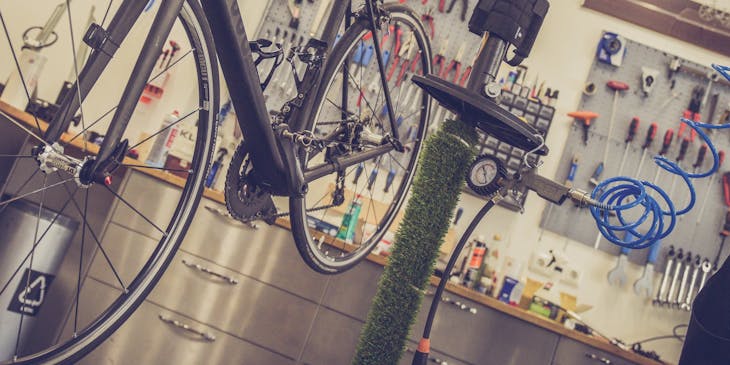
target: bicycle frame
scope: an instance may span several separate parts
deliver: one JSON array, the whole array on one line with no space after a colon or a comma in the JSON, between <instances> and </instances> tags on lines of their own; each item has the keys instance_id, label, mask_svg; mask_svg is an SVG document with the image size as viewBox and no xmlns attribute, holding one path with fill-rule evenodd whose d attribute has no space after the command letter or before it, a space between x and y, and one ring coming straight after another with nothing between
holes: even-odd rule
<instances>
[{"instance_id":1,"label":"bicycle frame","mask_svg":"<svg viewBox=\"0 0 730 365\"><path fill-rule=\"evenodd\" d=\"M265 186L275 195L300 196L305 192L307 182L396 149L392 144L385 145L327 163L302 172L298 154L299 146L289 139L281 137L281 131L301 131L312 111L315 100L306 97L301 107L292 111L289 121L291 125L285 125L277 132L272 127L244 24L236 0L201 0L204 12L211 28L217 53L234 107L238 112L238 121L249 148L258 183ZM167 0L160 2L160 7L124 92L96 159L91 167L92 175L112 156L117 148L148 78L151 73L174 22L183 5L184 0ZM100 28L102 44L95 48L79 75L78 85L74 85L64 99L57 114L45 135L45 140L50 143L57 141L70 124L73 116L103 71L147 4L148 0L126 0L121 5L106 31ZM331 48L343 19L349 16L350 1L335 1L326 25L322 40ZM394 139L398 139L390 94L385 97ZM377 60L382 74L385 66L382 62L382 51L377 37L374 37ZM309 72L304 77L305 82L320 83L322 74L318 72L311 76ZM369 13L374 14L376 0L365 0ZM373 32L376 25L373 14L370 21ZM209 105L200 105L201 109L208 111ZM200 90L207 93L211 90Z\"/></svg>"}]
</instances>

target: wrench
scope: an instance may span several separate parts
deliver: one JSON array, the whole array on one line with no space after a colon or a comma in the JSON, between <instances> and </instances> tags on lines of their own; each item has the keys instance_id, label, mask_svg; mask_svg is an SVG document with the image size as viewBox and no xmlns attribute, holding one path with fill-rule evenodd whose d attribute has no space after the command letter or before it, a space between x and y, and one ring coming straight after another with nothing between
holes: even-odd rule
<instances>
[{"instance_id":1,"label":"wrench","mask_svg":"<svg viewBox=\"0 0 730 365\"><path fill-rule=\"evenodd\" d=\"M677 296L671 303L672 307L678 308L680 303L685 296L685 291L687 287L687 283L692 264L692 254L688 251L686 258L679 291Z\"/></svg>"},{"instance_id":2,"label":"wrench","mask_svg":"<svg viewBox=\"0 0 730 365\"><path fill-rule=\"evenodd\" d=\"M697 255L695 260L693 273L692 274L689 285L686 298L683 303L680 304L680 308L686 311L690 311L692 302L695 283L697 279L700 270L701 256Z\"/></svg>"},{"instance_id":3,"label":"wrench","mask_svg":"<svg viewBox=\"0 0 730 365\"><path fill-rule=\"evenodd\" d=\"M671 299L675 297L676 292L675 292L677 284L682 267L682 261L684 257L683 251L680 247L675 262L676 264L673 276L669 290L666 297L661 298L659 305L667 305L670 303Z\"/></svg>"},{"instance_id":4,"label":"wrench","mask_svg":"<svg viewBox=\"0 0 730 365\"><path fill-rule=\"evenodd\" d=\"M661 247L661 241L657 240L651 247L648 254L647 261L644 267L643 275L634 284L634 290L637 295L646 297L647 298L651 298L653 289L654 275L654 266Z\"/></svg>"},{"instance_id":5,"label":"wrench","mask_svg":"<svg viewBox=\"0 0 730 365\"><path fill-rule=\"evenodd\" d=\"M623 247L622 246L620 254L618 258L616 266L609 272L607 277L610 285L615 286L623 287L627 279L625 272L625 267L630 249Z\"/></svg>"},{"instance_id":6,"label":"wrench","mask_svg":"<svg viewBox=\"0 0 730 365\"><path fill-rule=\"evenodd\" d=\"M675 251L673 245L671 245L667 254L667 262L664 273L662 277L661 285L654 300L652 304L655 305L661 304L663 298L666 296L667 286L669 283L669 278L671 274L671 270L674 262Z\"/></svg>"},{"instance_id":7,"label":"wrench","mask_svg":"<svg viewBox=\"0 0 730 365\"><path fill-rule=\"evenodd\" d=\"M700 282L698 289L698 293L701 291L705 284L710 272L712 268L712 266L709 261L708 259L705 259L702 264L701 269L703 273Z\"/></svg>"}]
</instances>

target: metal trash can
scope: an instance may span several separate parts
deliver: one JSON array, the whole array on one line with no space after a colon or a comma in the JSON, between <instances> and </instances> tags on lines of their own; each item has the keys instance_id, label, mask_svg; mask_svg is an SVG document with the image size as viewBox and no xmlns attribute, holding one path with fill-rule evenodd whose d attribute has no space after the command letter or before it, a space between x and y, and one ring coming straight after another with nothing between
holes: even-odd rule
<instances>
[{"instance_id":1,"label":"metal trash can","mask_svg":"<svg viewBox=\"0 0 730 365\"><path fill-rule=\"evenodd\" d=\"M23 317L22 333L20 335L21 343L32 342L33 330L39 324L35 318L43 307L47 293L53 289L53 281L76 232L80 225L77 221L44 208L40 217L38 240L50 225L51 227L39 243L33 256L33 266L31 271L29 255L33 246L39 208L37 204L20 199L0 210L0 291L12 276L12 278L0 298L0 359L9 359L15 354L16 342L21 316Z\"/></svg>"}]
</instances>

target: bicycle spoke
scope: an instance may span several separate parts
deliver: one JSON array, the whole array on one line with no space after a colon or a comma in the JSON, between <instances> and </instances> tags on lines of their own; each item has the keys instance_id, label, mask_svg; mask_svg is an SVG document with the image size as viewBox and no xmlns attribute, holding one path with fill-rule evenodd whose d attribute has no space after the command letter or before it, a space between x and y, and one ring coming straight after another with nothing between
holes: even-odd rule
<instances>
[{"instance_id":1,"label":"bicycle spoke","mask_svg":"<svg viewBox=\"0 0 730 365\"><path fill-rule=\"evenodd\" d=\"M28 184L36 175L40 170L36 169L16 191L15 194L21 194L23 190ZM0 213L1 213L9 206L7 205L2 205L4 206L0 206ZM0 191L0 197L4 196L4 191ZM6 187L3 189L7 189L7 185Z\"/></svg>"},{"instance_id":2,"label":"bicycle spoke","mask_svg":"<svg viewBox=\"0 0 730 365\"><path fill-rule=\"evenodd\" d=\"M5 118L25 132L30 136L36 139L45 145L47 145L46 141L18 122L12 117L5 113L4 111L0 110L0 115L1 115ZM38 126L39 131L42 130Z\"/></svg>"},{"instance_id":3,"label":"bicycle spoke","mask_svg":"<svg viewBox=\"0 0 730 365\"><path fill-rule=\"evenodd\" d=\"M26 285L24 290L24 294L23 299L29 293L30 289L30 281L33 269L34 258L35 254L35 250L32 250L31 253L28 271L28 273L26 276ZM38 231L40 227L40 223L44 200L45 198L45 188L44 192L41 196L41 199L39 204L35 228L34 233L33 242L36 242L38 237ZM24 312L22 309L20 314L21 314L18 331L18 335L16 339L15 353L14 358L17 359L19 353L20 345L20 341L22 333L22 329L24 320ZM47 176L44 176L43 185L45 187L47 183ZM26 303L22 303L23 305Z\"/></svg>"},{"instance_id":4,"label":"bicycle spoke","mask_svg":"<svg viewBox=\"0 0 730 365\"><path fill-rule=\"evenodd\" d=\"M167 237L168 235L167 233L160 228L153 222L123 198L110 188L108 186L104 185L103 186L128 207L132 210L161 233L162 233L163 237Z\"/></svg>"},{"instance_id":5,"label":"bicycle spoke","mask_svg":"<svg viewBox=\"0 0 730 365\"><path fill-rule=\"evenodd\" d=\"M128 148L128 150L131 150L150 140L156 136L169 129L170 128L183 121L190 116L195 113L201 110L200 106L198 108L192 111L180 118L179 118L165 127L148 137L144 139L140 142Z\"/></svg>"},{"instance_id":6,"label":"bicycle spoke","mask_svg":"<svg viewBox=\"0 0 730 365\"><path fill-rule=\"evenodd\" d=\"M124 283L110 259L106 251L100 242L97 236L91 226L87 224L85 224L94 241L101 252L112 271L122 288L126 293L127 287ZM81 210L77 203L72 197L71 193L65 184L64 187L75 207L77 212L82 216L86 223L86 216Z\"/></svg>"},{"instance_id":7,"label":"bicycle spoke","mask_svg":"<svg viewBox=\"0 0 730 365\"><path fill-rule=\"evenodd\" d=\"M30 155L12 155L0 154L0 158L33 158L36 156Z\"/></svg>"},{"instance_id":8,"label":"bicycle spoke","mask_svg":"<svg viewBox=\"0 0 730 365\"><path fill-rule=\"evenodd\" d=\"M8 43L22 84L27 98L30 103L31 99L31 96L26 83L25 78L21 69L20 64L17 57L14 46L10 37L10 33L9 32L5 21L1 11L0 12L0 21L5 32ZM35 115L35 113L32 113L36 126L40 132L41 129L40 124L38 119Z\"/></svg>"},{"instance_id":9,"label":"bicycle spoke","mask_svg":"<svg viewBox=\"0 0 730 365\"><path fill-rule=\"evenodd\" d=\"M53 226L58 218L61 217L67 207L71 201L73 196L78 192L79 188L78 186L71 196L62 206L60 210L54 217L51 221L49 225L34 244L31 249L10 277L8 281L4 283L3 287L0 290L0 297L6 291L12 281L20 271L25 263L28 261L31 255L47 234Z\"/></svg>"},{"instance_id":10,"label":"bicycle spoke","mask_svg":"<svg viewBox=\"0 0 730 365\"><path fill-rule=\"evenodd\" d=\"M102 21L100 25L103 27L106 21L107 17L109 14L113 1L114 0L110 0L104 15Z\"/></svg>"},{"instance_id":11,"label":"bicycle spoke","mask_svg":"<svg viewBox=\"0 0 730 365\"><path fill-rule=\"evenodd\" d=\"M378 122L378 123L382 124L382 122L370 103L369 102L364 96L363 100L368 108L373 114L373 116ZM359 97L359 93L362 89L361 85L358 84L354 77L348 69L347 75L348 73L348 79L355 83L356 85L356 89L358 93ZM343 82L347 82L345 81L343 80ZM362 112L359 113L362 114Z\"/></svg>"},{"instance_id":12,"label":"bicycle spoke","mask_svg":"<svg viewBox=\"0 0 730 365\"><path fill-rule=\"evenodd\" d=\"M194 169L171 169L163 167L158 167L142 165L130 164L122 164L119 166L134 168L149 169L160 170L170 172L192 173L194 173Z\"/></svg>"},{"instance_id":13,"label":"bicycle spoke","mask_svg":"<svg viewBox=\"0 0 730 365\"><path fill-rule=\"evenodd\" d=\"M407 172L409 170L403 166L398 160L395 156L392 155L392 151L389 151L388 154L390 157L392 162L394 162L403 169L403 171ZM404 152L402 153L406 153L408 152Z\"/></svg>"},{"instance_id":14,"label":"bicycle spoke","mask_svg":"<svg viewBox=\"0 0 730 365\"><path fill-rule=\"evenodd\" d=\"M87 224L87 220L89 189L86 189L85 197L84 202L84 210L82 216L83 222L82 229L81 248L80 246L79 265L77 278L76 291L75 309L74 318L74 324L73 337L76 338L78 331L78 320L79 302L81 286L81 280L83 268L83 259L85 244L85 236Z\"/></svg>"},{"instance_id":15,"label":"bicycle spoke","mask_svg":"<svg viewBox=\"0 0 730 365\"><path fill-rule=\"evenodd\" d=\"M74 178L70 178L53 184L33 191L13 198L0 202L0 206L3 206L23 198L52 188L62 184L65 184L66 182L74 180Z\"/></svg>"},{"instance_id":16,"label":"bicycle spoke","mask_svg":"<svg viewBox=\"0 0 730 365\"><path fill-rule=\"evenodd\" d=\"M79 66L76 58L75 49L76 51L75 39L73 29L73 25L70 7L70 0L66 0L66 7L68 19L69 26L71 47L71 51L73 62L73 67L75 79L75 84L79 86ZM76 94L79 104L80 120L83 130L86 130L84 114L83 109L83 100L81 96L80 87L76 87ZM87 138L84 138L83 153L85 153L88 149L88 143Z\"/></svg>"}]
</instances>

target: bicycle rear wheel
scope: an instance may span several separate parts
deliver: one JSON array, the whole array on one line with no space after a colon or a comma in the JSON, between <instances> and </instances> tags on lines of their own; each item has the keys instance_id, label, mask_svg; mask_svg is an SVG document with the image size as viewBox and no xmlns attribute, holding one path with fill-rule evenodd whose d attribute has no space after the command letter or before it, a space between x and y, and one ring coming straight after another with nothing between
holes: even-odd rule
<instances>
[{"instance_id":1,"label":"bicycle rear wheel","mask_svg":"<svg viewBox=\"0 0 730 365\"><path fill-rule=\"evenodd\" d=\"M83 102L78 114L79 126L74 126L58 141L41 141L46 125L37 114L29 114L0 102L0 130L4 131L0 151L0 277L0 303L11 303L11 310L0 313L0 364L43 364L74 363L108 337L131 315L157 283L176 252L192 219L201 195L214 144L219 89L214 45L199 1L189 1L184 4L165 45L168 55L162 54L151 75L130 75L140 53L160 3L143 13ZM74 84L83 65L83 57L76 58L76 50L86 29L86 14L96 15L98 24L106 27L115 15L120 2L110 1L95 9L76 2L63 12L57 30L59 42L39 51L37 56L48 60L36 94L52 101L70 67L72 76L67 80ZM148 79L148 83L123 136L140 157L114 161L119 166L105 183L84 181L58 166L58 160L72 167L86 166L85 161L94 157L98 147L89 136L104 137L128 79ZM33 95L25 69L14 67L21 64L21 40L17 36L26 24L20 24L21 19L36 19L29 13L53 9L28 9L27 5L13 2L0 6L0 14L5 37L0 38L0 53L5 65L13 65L11 70L0 69L0 73L13 72L21 80L19 92L27 98ZM145 195L145 186L158 180L178 186L167 196Z\"/></svg>"},{"instance_id":2,"label":"bicycle rear wheel","mask_svg":"<svg viewBox=\"0 0 730 365\"><path fill-rule=\"evenodd\" d=\"M368 54L373 53L374 44L368 19L360 19L345 32L334 47L324 70L322 82L314 95L317 101L306 127L315 137L329 140L329 147L324 151L309 151L304 158L304 170L325 163L335 157L344 157L370 150L380 144L364 141L373 136L395 135L390 123L384 95L385 88L390 91L400 140L406 152L390 151L374 159L312 181L304 197L290 199L290 212L292 230L298 250L307 264L317 272L335 274L351 268L371 252L385 236L386 242L393 239L385 234L400 221L399 210L406 198L415 173L416 165L426 131L430 105L430 98L410 81L410 75L418 73L427 74L431 72L431 52L427 35L416 13L405 6L398 4L385 4L388 22L383 25L388 39L381 45L390 55L386 68L387 84L383 85L375 55L367 62Z\"/></svg>"}]
</instances>

